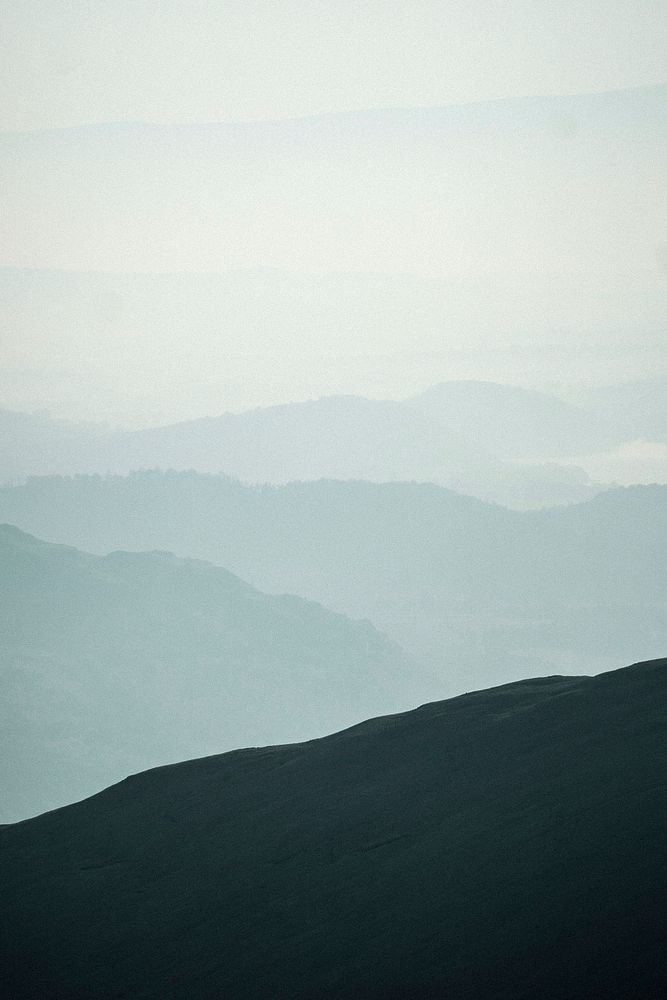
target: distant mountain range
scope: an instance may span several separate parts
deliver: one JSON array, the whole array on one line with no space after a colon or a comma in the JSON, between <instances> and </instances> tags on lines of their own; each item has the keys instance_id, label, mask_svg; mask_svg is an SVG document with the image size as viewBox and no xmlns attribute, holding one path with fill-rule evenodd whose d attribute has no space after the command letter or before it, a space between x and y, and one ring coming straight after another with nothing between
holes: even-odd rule
<instances>
[{"instance_id":1,"label":"distant mountain range","mask_svg":"<svg viewBox=\"0 0 667 1000\"><path fill-rule=\"evenodd\" d=\"M667 589L663 568L667 563L667 486L644 486L607 491L587 503L541 511L515 512L427 484L323 481L257 489L223 477L186 473L143 473L122 477L35 478L22 487L0 489L0 518L40 537L104 554L115 549L174 551L178 556L209 560L228 569L265 591L298 594L356 618L365 618L438 673L441 696L520 677L557 672L588 673L638 657L659 656L667 639Z\"/></svg>"},{"instance_id":2,"label":"distant mountain range","mask_svg":"<svg viewBox=\"0 0 667 1000\"><path fill-rule=\"evenodd\" d=\"M14 234L10 263L69 269L205 271L265 266L304 270L437 272L469 275L503 271L528 275L567 271L573 276L648 271L663 235L656 212L665 124L665 86L652 86L605 93L508 99L455 106L358 111L276 122L185 124L114 123L0 135L0 164L3 180L0 208ZM611 286L606 293L623 308L621 290ZM645 203L629 196L639 190L647 193ZM624 310L616 322L622 326L628 313Z\"/></svg>"},{"instance_id":3,"label":"distant mountain range","mask_svg":"<svg viewBox=\"0 0 667 1000\"><path fill-rule=\"evenodd\" d=\"M44 406L56 413L145 426L320 395L361 394L385 399L415 393L431 382L474 376L544 385L548 380L594 384L664 375L664 149L667 121L664 85L605 93L511 99L448 107L372 110L269 123L165 125L136 122L0 135L0 214L12 241L0 253L0 327L4 331L0 397L8 408L22 411Z\"/></svg>"},{"instance_id":4,"label":"distant mountain range","mask_svg":"<svg viewBox=\"0 0 667 1000\"><path fill-rule=\"evenodd\" d=\"M3 366L0 372L0 399L6 408L21 411L48 408L56 415L136 427L158 426L199 416L331 395L352 394L392 400L415 394L431 383L479 377L510 384L604 385L621 381L664 378L664 297L660 267L622 273L497 272L459 276L364 272L297 273L286 269L256 268L215 273L112 273L0 267L0 326L3 330ZM578 402L588 403L587 393L581 391Z\"/></svg>"},{"instance_id":5,"label":"distant mountain range","mask_svg":"<svg viewBox=\"0 0 667 1000\"><path fill-rule=\"evenodd\" d=\"M0 411L0 481L17 482L30 475L124 472L151 467L227 474L248 482L281 484L292 480L363 479L376 482L410 480L435 483L487 500L522 509L587 500L602 489L576 463L579 455L602 455L628 440L624 420L617 424L549 395L493 383L466 381L440 384L405 402L338 396L259 409L138 431L112 431L101 426L54 420L46 415Z\"/></svg>"},{"instance_id":6,"label":"distant mountain range","mask_svg":"<svg viewBox=\"0 0 667 1000\"><path fill-rule=\"evenodd\" d=\"M398 402L373 400L351 396L339 396L195 420L166 427L118 434L107 449L114 472L148 467L169 468L192 468L205 472L223 472L246 481L284 483L293 480L329 478L339 479L362 478L370 480L421 479L428 481L447 479L461 482L502 475L502 464L479 444L474 444L459 432L441 426L416 410L408 409Z\"/></svg>"},{"instance_id":7,"label":"distant mountain range","mask_svg":"<svg viewBox=\"0 0 667 1000\"><path fill-rule=\"evenodd\" d=\"M667 661L659 660L591 678L553 677L516 683L367 722L332 736L304 744L239 751L138 774L83 802L1 830L0 919L4 988L14 1000L129 997L146 1000L276 1000L393 1000L473 997L477 1000L662 999L667 989L663 912L667 883L664 848Z\"/></svg>"},{"instance_id":8,"label":"distant mountain range","mask_svg":"<svg viewBox=\"0 0 667 1000\"><path fill-rule=\"evenodd\" d=\"M12 243L0 249L0 787L0 992L16 1000L656 1000L667 997L665 721L667 678L667 382L664 349L664 150L667 86L613 92L325 115L292 121L174 125L122 123L0 134L0 217Z\"/></svg>"},{"instance_id":9,"label":"distant mountain range","mask_svg":"<svg viewBox=\"0 0 667 1000\"><path fill-rule=\"evenodd\" d=\"M484 441L486 447L504 460L531 460L535 462L598 451L619 443L623 437L610 412L605 422L595 414L548 394L514 386L481 381L449 381L433 386L407 402L445 427L467 427L474 441Z\"/></svg>"},{"instance_id":10,"label":"distant mountain range","mask_svg":"<svg viewBox=\"0 0 667 1000\"><path fill-rule=\"evenodd\" d=\"M135 770L250 743L285 742L328 733L363 716L419 703L439 690L401 651L366 622L355 622L297 597L264 595L221 568L156 552L137 554L118 552L99 558L68 547L49 545L6 525L0 527L0 682L2 821L16 820L77 799Z\"/></svg>"}]
</instances>

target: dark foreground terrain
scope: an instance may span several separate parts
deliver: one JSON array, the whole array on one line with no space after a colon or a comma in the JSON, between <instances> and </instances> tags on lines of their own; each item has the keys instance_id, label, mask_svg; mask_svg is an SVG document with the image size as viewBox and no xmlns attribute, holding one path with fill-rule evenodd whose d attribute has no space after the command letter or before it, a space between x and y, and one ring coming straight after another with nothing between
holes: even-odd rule
<instances>
[{"instance_id":1,"label":"dark foreground terrain","mask_svg":"<svg viewBox=\"0 0 667 1000\"><path fill-rule=\"evenodd\" d=\"M667 686L667 661L661 659L592 678L556 677L525 681L374 720L333 736L303 744L239 751L145 772L75 805L2 829L0 899L4 994L13 998L203 1000L350 998L369 1000L408 998L656 1000L665 995L661 925L667 878L663 840L666 814L664 728Z\"/></svg>"}]
</instances>

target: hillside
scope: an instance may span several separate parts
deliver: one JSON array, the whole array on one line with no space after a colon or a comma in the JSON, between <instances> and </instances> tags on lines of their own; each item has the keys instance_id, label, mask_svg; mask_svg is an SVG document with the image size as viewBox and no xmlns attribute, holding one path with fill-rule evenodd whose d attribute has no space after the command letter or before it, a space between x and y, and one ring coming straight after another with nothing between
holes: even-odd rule
<instances>
[{"instance_id":1,"label":"hillside","mask_svg":"<svg viewBox=\"0 0 667 1000\"><path fill-rule=\"evenodd\" d=\"M347 395L267 407L140 430L125 431L49 419L45 416L0 410L0 484L20 481L31 475L91 473L121 473L154 468L223 473L251 483L282 484L292 480L363 479L376 482L401 480L432 482L486 499L523 509L587 499L599 490L581 468L553 463L522 465L500 461L482 442L467 437L465 421L455 419L449 426L414 407L390 400L376 400Z\"/></svg>"},{"instance_id":2,"label":"hillside","mask_svg":"<svg viewBox=\"0 0 667 1000\"><path fill-rule=\"evenodd\" d=\"M275 1000L394 1000L473 996L477 1000L619 1000L622 996L656 1000L666 993L662 912L667 883L664 847L667 661L661 659L592 678L553 677L516 683L368 722L313 743L241 751L163 768L132 777L86 801L0 831L3 861L0 894L5 986L14 1000L130 997L134 1000Z\"/></svg>"},{"instance_id":3,"label":"hillside","mask_svg":"<svg viewBox=\"0 0 667 1000\"><path fill-rule=\"evenodd\" d=\"M376 632L368 622L355 622L296 597L264 595L224 570L205 563L181 560L165 552L134 553L116 552L101 558L66 547L49 545L6 525L0 527L0 629L3 635L0 665L2 821L14 820L70 802L134 771L162 763L246 745L308 738L332 731L360 717L418 703L438 691L392 643Z\"/></svg>"},{"instance_id":4,"label":"hillside","mask_svg":"<svg viewBox=\"0 0 667 1000\"><path fill-rule=\"evenodd\" d=\"M515 386L489 382L468 380L444 382L433 386L406 401L410 406L453 429L465 428L469 438L506 460L525 460L542 461L604 450L622 440L622 434L612 425L607 424L596 415L548 394Z\"/></svg>"},{"instance_id":5,"label":"hillside","mask_svg":"<svg viewBox=\"0 0 667 1000\"><path fill-rule=\"evenodd\" d=\"M0 408L0 479L3 483L20 482L30 475L72 474L90 469L93 458L100 450L109 435L103 426L53 419L45 413L26 413Z\"/></svg>"},{"instance_id":6,"label":"hillside","mask_svg":"<svg viewBox=\"0 0 667 1000\"><path fill-rule=\"evenodd\" d=\"M280 483L297 479L344 478L365 478L371 480L414 479L461 481L500 473L501 463L482 447L473 445L461 432L450 433L417 411L406 411L399 402L340 396L270 407L118 435L114 447L112 471L154 467L182 469L192 468L205 472L223 472L246 481Z\"/></svg>"},{"instance_id":7,"label":"hillside","mask_svg":"<svg viewBox=\"0 0 667 1000\"><path fill-rule=\"evenodd\" d=\"M520 514L427 484L342 482L292 483L280 488L255 489L221 477L181 474L144 473L127 476L35 479L21 487L0 490L0 518L42 537L103 554L114 549L165 549L225 566L264 591L296 593L356 618L367 618L406 649L440 672L439 697L522 677L558 672L592 673L639 656L646 659L660 655L667 640L667 594L663 569L667 561L667 486L647 486L607 491L588 503Z\"/></svg>"}]
</instances>

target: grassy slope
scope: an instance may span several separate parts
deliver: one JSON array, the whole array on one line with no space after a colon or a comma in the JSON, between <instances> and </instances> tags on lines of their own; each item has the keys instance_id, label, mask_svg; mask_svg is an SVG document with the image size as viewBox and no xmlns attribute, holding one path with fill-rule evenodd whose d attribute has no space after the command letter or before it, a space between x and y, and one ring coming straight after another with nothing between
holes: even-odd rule
<instances>
[{"instance_id":1,"label":"grassy slope","mask_svg":"<svg viewBox=\"0 0 667 1000\"><path fill-rule=\"evenodd\" d=\"M662 833L666 816L664 722L667 660L639 665L592 679L557 677L514 684L369 722L313 743L231 753L139 774L82 803L0 831L3 871L0 902L11 993L17 998L207 998L324 998L382 1000L415 997L511 1000L639 997L657 1000L666 984L661 975L660 909L667 883Z\"/></svg>"}]
</instances>

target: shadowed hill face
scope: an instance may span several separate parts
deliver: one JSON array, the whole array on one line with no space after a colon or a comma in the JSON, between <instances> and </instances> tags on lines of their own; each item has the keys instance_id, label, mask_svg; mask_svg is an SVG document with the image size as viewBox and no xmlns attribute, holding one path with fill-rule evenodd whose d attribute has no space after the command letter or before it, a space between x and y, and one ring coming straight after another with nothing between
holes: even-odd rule
<instances>
[{"instance_id":1,"label":"shadowed hill face","mask_svg":"<svg viewBox=\"0 0 667 1000\"><path fill-rule=\"evenodd\" d=\"M3 861L0 906L9 990L14 998L121 997L167 1000L353 998L474 997L478 1000L571 1000L633 996L654 1000L663 995L660 909L667 886L662 839L667 808L664 786L667 660L639 665L592 679L554 677L514 684L369 722L313 743L236 752L137 775L82 803L0 831Z\"/></svg>"},{"instance_id":2,"label":"shadowed hill face","mask_svg":"<svg viewBox=\"0 0 667 1000\"><path fill-rule=\"evenodd\" d=\"M2 743L3 820L13 820L72 801L132 771L168 761L227 749L235 745L283 741L322 735L365 715L420 702L437 690L420 676L399 649L364 622L354 622L296 597L264 595L219 567L180 559L165 553L115 553L100 559L63 546L48 545L7 526L0 527L0 614L3 637L0 671Z\"/></svg>"},{"instance_id":3,"label":"shadowed hill face","mask_svg":"<svg viewBox=\"0 0 667 1000\"><path fill-rule=\"evenodd\" d=\"M342 482L294 483L278 489L254 489L224 478L185 474L144 473L122 478L37 479L15 489L0 490L0 517L44 537L104 553L114 548L161 549L222 564L264 590L297 593L352 616L369 618L377 627L442 672L441 696L539 673L570 672L592 673L627 662L639 653L643 659L661 655L667 639L665 578L667 486L640 487L610 491L583 505L520 514L427 484Z\"/></svg>"}]
</instances>

